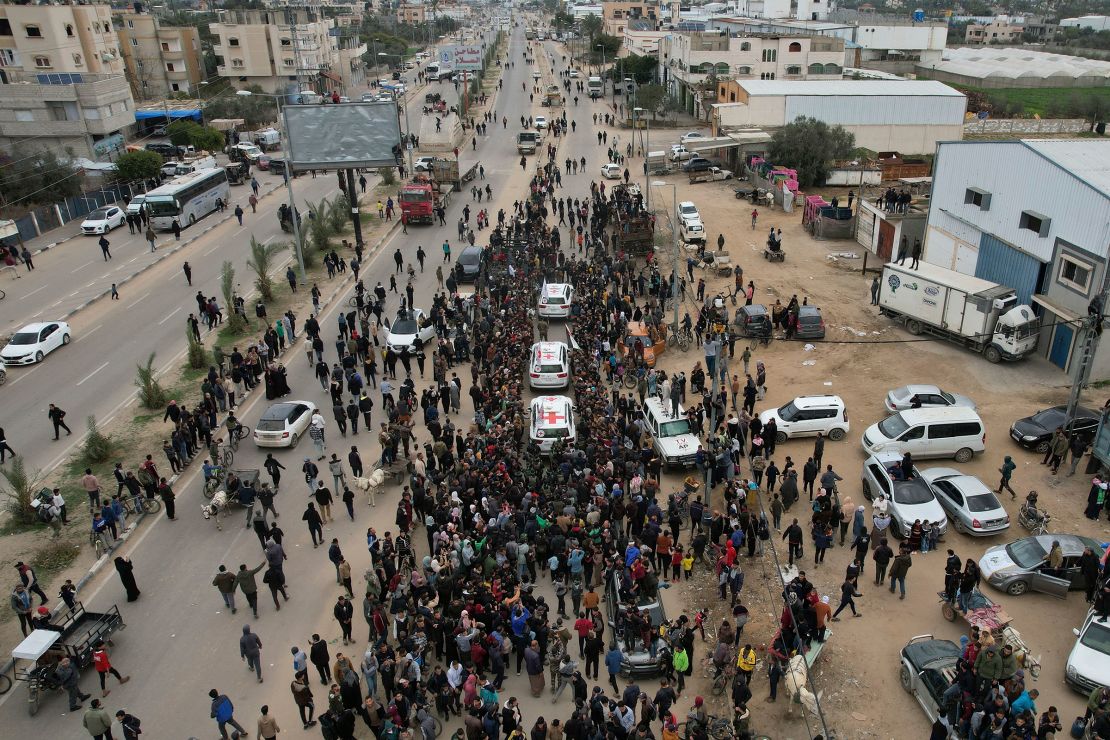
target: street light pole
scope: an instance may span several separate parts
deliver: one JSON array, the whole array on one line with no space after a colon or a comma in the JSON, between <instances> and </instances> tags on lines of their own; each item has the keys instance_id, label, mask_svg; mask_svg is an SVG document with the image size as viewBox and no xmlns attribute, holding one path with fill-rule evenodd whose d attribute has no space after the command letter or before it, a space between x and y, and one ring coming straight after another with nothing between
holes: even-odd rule
<instances>
[{"instance_id":1,"label":"street light pole","mask_svg":"<svg viewBox=\"0 0 1110 740\"><path fill-rule=\"evenodd\" d=\"M677 192L676 184L656 180L653 184L658 187L670 187L672 191L672 208L671 215L673 275L672 285L673 321L672 331L678 331L679 313L679 293L678 286L680 274L679 269L679 248L678 229Z\"/></svg>"}]
</instances>

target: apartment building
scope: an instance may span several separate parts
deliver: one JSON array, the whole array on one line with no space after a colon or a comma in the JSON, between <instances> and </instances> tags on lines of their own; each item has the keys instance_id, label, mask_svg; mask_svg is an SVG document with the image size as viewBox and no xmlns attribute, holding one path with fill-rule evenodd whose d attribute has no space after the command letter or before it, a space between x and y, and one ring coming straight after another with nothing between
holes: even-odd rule
<instances>
[{"instance_id":1,"label":"apartment building","mask_svg":"<svg viewBox=\"0 0 1110 740\"><path fill-rule=\"evenodd\" d=\"M271 10L229 11L222 13L220 22L211 24L210 29L219 39L214 51L218 61L217 72L240 87L255 85L272 94L288 94L297 92L307 86L321 93L337 92L345 94L365 85L365 65L362 59L367 46L360 42L356 33L344 33L334 18L324 18L316 8L287 8Z\"/></svg>"},{"instance_id":2,"label":"apartment building","mask_svg":"<svg viewBox=\"0 0 1110 740\"><path fill-rule=\"evenodd\" d=\"M986 24L970 23L967 27L965 33L965 44L1007 44L1020 42L1024 31L1024 25L997 18Z\"/></svg>"},{"instance_id":3,"label":"apartment building","mask_svg":"<svg viewBox=\"0 0 1110 740\"><path fill-rule=\"evenodd\" d=\"M156 17L148 13L127 10L116 14L117 33L127 76L136 100L164 99L179 93L197 95L199 84L205 77L198 29L194 27L163 26Z\"/></svg>"},{"instance_id":4,"label":"apartment building","mask_svg":"<svg viewBox=\"0 0 1110 740\"><path fill-rule=\"evenodd\" d=\"M611 36L622 37L626 28L637 30L659 30L664 26L680 23L679 11L680 3L661 0L658 2L629 2L607 1L601 3L603 27L603 32Z\"/></svg>"},{"instance_id":5,"label":"apartment building","mask_svg":"<svg viewBox=\"0 0 1110 740\"><path fill-rule=\"evenodd\" d=\"M78 157L103 158L123 149L126 133L134 124L134 99L124 74L124 65L108 5L0 5L0 149L10 152L50 149L62 155L69 149Z\"/></svg>"},{"instance_id":6,"label":"apartment building","mask_svg":"<svg viewBox=\"0 0 1110 740\"><path fill-rule=\"evenodd\" d=\"M659 66L660 82L680 101L687 112L702 118L709 116L709 105L719 102L735 102L738 98L737 80L837 80L843 76L844 40L830 37L766 34L756 34L737 37L718 31L670 34L659 42ZM713 89L705 89L705 84L711 77L717 82Z\"/></svg>"},{"instance_id":7,"label":"apartment building","mask_svg":"<svg viewBox=\"0 0 1110 740\"><path fill-rule=\"evenodd\" d=\"M626 28L622 37L622 45L618 52L619 58L631 55L644 56L654 56L658 53L661 40L673 32L667 31L640 31Z\"/></svg>"},{"instance_id":8,"label":"apartment building","mask_svg":"<svg viewBox=\"0 0 1110 740\"><path fill-rule=\"evenodd\" d=\"M403 3L397 7L396 16L397 22L412 25L423 23L426 19L426 7L422 4L411 4Z\"/></svg>"}]
</instances>

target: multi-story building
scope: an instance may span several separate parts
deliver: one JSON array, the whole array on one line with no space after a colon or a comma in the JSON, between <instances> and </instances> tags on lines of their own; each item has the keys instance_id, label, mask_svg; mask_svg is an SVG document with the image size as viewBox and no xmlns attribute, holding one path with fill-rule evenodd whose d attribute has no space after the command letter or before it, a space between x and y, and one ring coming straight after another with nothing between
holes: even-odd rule
<instances>
[{"instance_id":1,"label":"multi-story building","mask_svg":"<svg viewBox=\"0 0 1110 740\"><path fill-rule=\"evenodd\" d=\"M396 13L396 18L399 23L409 24L413 25L425 22L426 16L426 7L422 4L409 4L405 3L398 6Z\"/></svg>"},{"instance_id":2,"label":"multi-story building","mask_svg":"<svg viewBox=\"0 0 1110 740\"><path fill-rule=\"evenodd\" d=\"M163 26L156 17L148 13L129 10L116 15L118 37L127 75L134 97L139 100L161 99L180 93L196 95L199 84L205 77L198 29L194 27Z\"/></svg>"},{"instance_id":3,"label":"multi-story building","mask_svg":"<svg viewBox=\"0 0 1110 740\"><path fill-rule=\"evenodd\" d=\"M218 60L218 74L230 78L237 86L257 85L272 94L290 94L298 92L306 86L321 93L353 91L365 83L365 68L362 58L367 48L355 34L345 35L333 30L339 28L334 18L326 18L315 8L285 8L270 10L225 11L221 16L221 22L210 24L210 29L220 40L213 50Z\"/></svg>"},{"instance_id":4,"label":"multi-story building","mask_svg":"<svg viewBox=\"0 0 1110 740\"><path fill-rule=\"evenodd\" d=\"M660 41L672 32L666 31L657 31L651 30L643 31L626 28L623 35L621 49L617 52L620 57L632 55L643 56L654 56L658 53Z\"/></svg>"},{"instance_id":5,"label":"multi-story building","mask_svg":"<svg viewBox=\"0 0 1110 740\"><path fill-rule=\"evenodd\" d=\"M844 42L839 38L767 34L759 34L737 37L722 31L708 31L699 33L670 34L661 40L659 50L659 66L660 82L679 100L686 111L700 117L708 117L708 104L720 102L736 102L738 93L734 80L817 79L841 79L843 71ZM704 84L708 80L715 83L711 89L705 89Z\"/></svg>"},{"instance_id":6,"label":"multi-story building","mask_svg":"<svg viewBox=\"0 0 1110 740\"><path fill-rule=\"evenodd\" d=\"M104 157L123 148L125 132L135 124L133 96L124 74L124 66L108 5L57 5L0 5L0 149L44 148L63 153L70 149L77 157Z\"/></svg>"},{"instance_id":7,"label":"multi-story building","mask_svg":"<svg viewBox=\"0 0 1110 740\"><path fill-rule=\"evenodd\" d=\"M679 23L679 3L662 0L658 2L625 2L616 0L601 2L602 9L603 33L621 38L627 26L639 30L659 30L666 25Z\"/></svg>"},{"instance_id":8,"label":"multi-story building","mask_svg":"<svg viewBox=\"0 0 1110 740\"><path fill-rule=\"evenodd\" d=\"M996 18L987 24L969 23L965 32L965 44L1008 44L1020 41L1024 30L1024 26L1006 19L1006 20Z\"/></svg>"}]
</instances>

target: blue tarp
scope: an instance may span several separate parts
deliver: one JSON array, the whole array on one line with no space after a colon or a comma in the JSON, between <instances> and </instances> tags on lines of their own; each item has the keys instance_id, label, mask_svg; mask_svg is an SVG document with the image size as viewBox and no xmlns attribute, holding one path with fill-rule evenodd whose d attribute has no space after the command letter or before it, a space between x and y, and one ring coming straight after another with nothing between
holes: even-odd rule
<instances>
[{"instance_id":1,"label":"blue tarp","mask_svg":"<svg viewBox=\"0 0 1110 740\"><path fill-rule=\"evenodd\" d=\"M178 119L191 118L199 122L202 120L202 111L199 109L187 109L183 110L158 111L144 110L136 110L135 117L137 121L153 119Z\"/></svg>"}]
</instances>

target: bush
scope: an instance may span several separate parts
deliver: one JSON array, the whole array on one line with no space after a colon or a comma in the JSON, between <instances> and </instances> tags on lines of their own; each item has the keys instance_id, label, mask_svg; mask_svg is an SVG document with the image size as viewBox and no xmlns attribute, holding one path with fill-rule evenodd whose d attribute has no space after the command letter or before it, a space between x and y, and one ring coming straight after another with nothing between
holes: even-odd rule
<instances>
[{"instance_id":1,"label":"bush","mask_svg":"<svg viewBox=\"0 0 1110 740\"><path fill-rule=\"evenodd\" d=\"M380 167L377 171L384 185L390 186L396 183L396 175L394 167Z\"/></svg>"},{"instance_id":2,"label":"bush","mask_svg":"<svg viewBox=\"0 0 1110 740\"><path fill-rule=\"evenodd\" d=\"M58 540L51 540L35 549L31 556L31 563L38 576L61 572L72 564L81 549L71 543Z\"/></svg>"},{"instance_id":3,"label":"bush","mask_svg":"<svg viewBox=\"0 0 1110 740\"><path fill-rule=\"evenodd\" d=\"M169 398L165 390L157 381L153 365L156 353L151 353L145 365L137 365L137 375L135 383L139 390L139 401L146 409L162 409L168 402Z\"/></svg>"},{"instance_id":4,"label":"bush","mask_svg":"<svg viewBox=\"0 0 1110 740\"><path fill-rule=\"evenodd\" d=\"M31 523L36 520L35 511L30 505L40 486L40 481L38 473L33 474L28 471L21 456L13 456L11 464L0 468L0 473L6 484L6 507L10 515L19 522L25 524Z\"/></svg>"},{"instance_id":5,"label":"bush","mask_svg":"<svg viewBox=\"0 0 1110 740\"><path fill-rule=\"evenodd\" d=\"M337 235L343 233L349 221L351 208L350 201L345 194L340 193L330 204L327 215L329 229L332 233Z\"/></svg>"},{"instance_id":6,"label":"bush","mask_svg":"<svg viewBox=\"0 0 1110 740\"><path fill-rule=\"evenodd\" d=\"M112 438L100 431L97 425L95 416L89 415L86 421L88 433L82 445L82 451L83 461L89 465L104 463L112 458L116 445Z\"/></svg>"},{"instance_id":7,"label":"bush","mask_svg":"<svg viewBox=\"0 0 1110 740\"><path fill-rule=\"evenodd\" d=\"M236 310L235 269L230 261L224 261L221 270L221 290L228 318L228 328L235 333L240 333L245 330L247 323L246 318Z\"/></svg>"},{"instance_id":8,"label":"bush","mask_svg":"<svg viewBox=\"0 0 1110 740\"><path fill-rule=\"evenodd\" d=\"M209 366L209 354L203 343L197 340L191 329L187 325L186 329L187 341L187 358L188 366L193 369L203 369Z\"/></svg>"}]
</instances>

